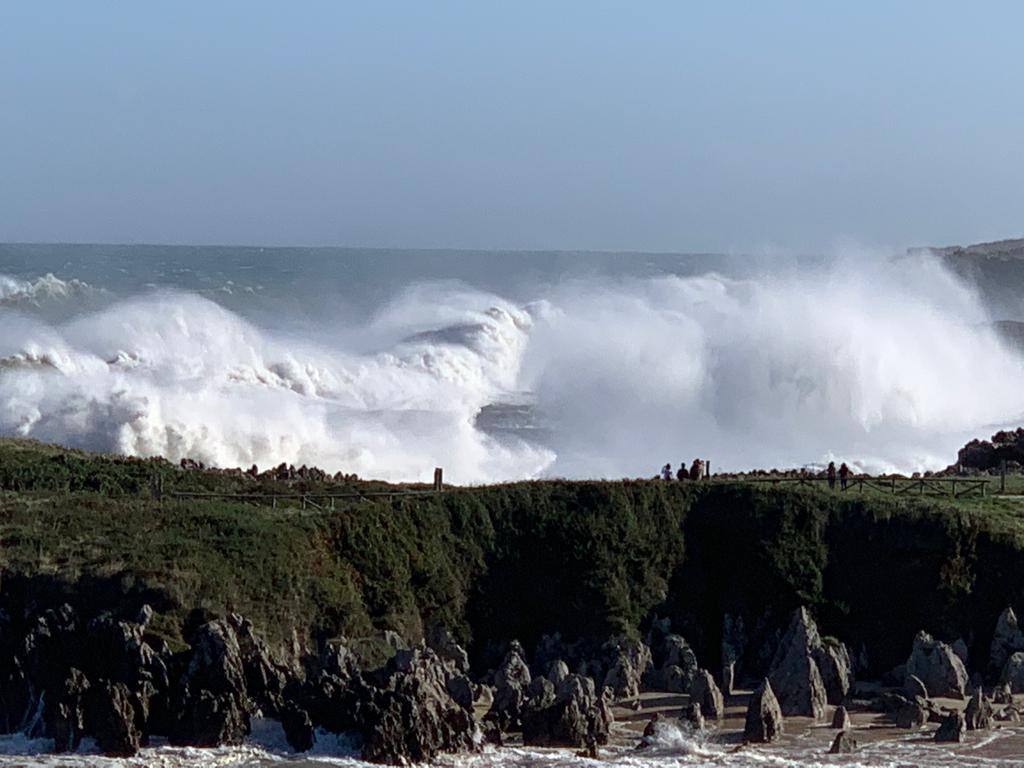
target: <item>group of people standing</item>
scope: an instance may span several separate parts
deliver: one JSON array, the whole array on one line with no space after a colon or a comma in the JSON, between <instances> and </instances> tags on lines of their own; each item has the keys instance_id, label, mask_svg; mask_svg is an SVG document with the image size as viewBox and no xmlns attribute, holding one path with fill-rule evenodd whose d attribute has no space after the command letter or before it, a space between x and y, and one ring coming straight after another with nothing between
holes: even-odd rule
<instances>
[{"instance_id":1,"label":"group of people standing","mask_svg":"<svg viewBox=\"0 0 1024 768\"><path fill-rule=\"evenodd\" d=\"M685 462L681 462L678 469L675 474L675 479L679 481L692 480L698 480L704 478L705 468L705 462L700 459L694 459L688 470ZM663 480L669 481L673 479L671 463L667 463L662 467L661 476Z\"/></svg>"},{"instance_id":2,"label":"group of people standing","mask_svg":"<svg viewBox=\"0 0 1024 768\"><path fill-rule=\"evenodd\" d=\"M837 471L834 461L830 461L826 470L826 476L829 488L834 489L836 485L837 474L840 484L841 490L846 491L850 470L844 461Z\"/></svg>"}]
</instances>

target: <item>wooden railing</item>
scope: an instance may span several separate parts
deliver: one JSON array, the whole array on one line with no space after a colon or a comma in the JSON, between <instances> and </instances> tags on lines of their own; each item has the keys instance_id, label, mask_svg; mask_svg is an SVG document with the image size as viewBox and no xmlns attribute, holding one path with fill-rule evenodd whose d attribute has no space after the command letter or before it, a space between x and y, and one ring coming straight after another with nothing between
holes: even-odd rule
<instances>
[{"instance_id":1,"label":"wooden railing","mask_svg":"<svg viewBox=\"0 0 1024 768\"><path fill-rule=\"evenodd\" d=\"M990 480L984 479L956 477L946 478L924 478L868 477L858 476L848 478L844 487L841 480L835 480L835 492L842 493L869 490L896 495L921 495L944 496L959 498L972 495L986 497ZM827 484L827 478L803 476L736 477L735 482L746 482L774 484L789 484L813 487Z\"/></svg>"}]
</instances>

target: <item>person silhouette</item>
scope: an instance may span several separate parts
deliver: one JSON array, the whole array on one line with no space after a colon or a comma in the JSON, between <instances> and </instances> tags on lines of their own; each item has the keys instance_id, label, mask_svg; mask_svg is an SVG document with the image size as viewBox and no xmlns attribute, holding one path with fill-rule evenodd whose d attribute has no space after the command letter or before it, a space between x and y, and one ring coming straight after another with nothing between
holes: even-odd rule
<instances>
[{"instance_id":1,"label":"person silhouette","mask_svg":"<svg viewBox=\"0 0 1024 768\"><path fill-rule=\"evenodd\" d=\"M850 470L845 462L841 464L838 472L841 490L845 491L847 488L847 483L850 472Z\"/></svg>"}]
</instances>

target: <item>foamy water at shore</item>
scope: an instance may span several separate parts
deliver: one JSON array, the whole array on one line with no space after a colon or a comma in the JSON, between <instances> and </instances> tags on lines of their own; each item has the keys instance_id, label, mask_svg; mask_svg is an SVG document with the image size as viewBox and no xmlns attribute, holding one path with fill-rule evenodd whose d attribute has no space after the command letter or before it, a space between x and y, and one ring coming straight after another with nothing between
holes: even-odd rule
<instances>
[{"instance_id":1,"label":"foamy water at shore","mask_svg":"<svg viewBox=\"0 0 1024 768\"><path fill-rule=\"evenodd\" d=\"M576 756L572 750L513 747L487 748L479 754L442 756L434 764L446 768L580 768L602 765L614 768L714 768L845 766L849 768L949 768L969 765L978 768L1007 768L1024 765L1024 727L1009 727L970 736L964 744L937 744L930 739L930 729L915 733L886 731L884 736L873 735L872 729L856 729L852 732L863 743L854 754L830 755L826 752L834 730L821 726L787 738L777 746L737 748L734 738L694 733L671 725L662 726L653 745L641 751L632 747L637 734L617 725L617 745L603 748L597 761ZM63 755L46 754L49 740L28 740L18 735L0 737L0 766L90 766L94 768L123 768L130 765L146 768L171 768L229 766L248 768L339 766L346 768L368 768L372 765L359 760L345 739L320 732L316 746L308 753L296 754L289 749L277 722L255 721L253 734L245 746L210 749L180 748L158 745L143 749L137 757L129 759L107 758L97 754L88 742L76 753Z\"/></svg>"}]
</instances>

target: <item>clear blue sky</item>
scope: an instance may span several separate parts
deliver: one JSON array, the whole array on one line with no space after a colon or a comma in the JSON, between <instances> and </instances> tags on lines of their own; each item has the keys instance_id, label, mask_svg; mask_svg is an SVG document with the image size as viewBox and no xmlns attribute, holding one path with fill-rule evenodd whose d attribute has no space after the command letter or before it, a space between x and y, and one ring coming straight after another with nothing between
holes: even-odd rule
<instances>
[{"instance_id":1,"label":"clear blue sky","mask_svg":"<svg viewBox=\"0 0 1024 768\"><path fill-rule=\"evenodd\" d=\"M682 250L819 249L847 237L870 244L969 242L1024 234L1024 59L1020 56L1024 5L1017 3L907 2L386 2L56 2L11 0L0 5L0 240Z\"/></svg>"}]
</instances>

